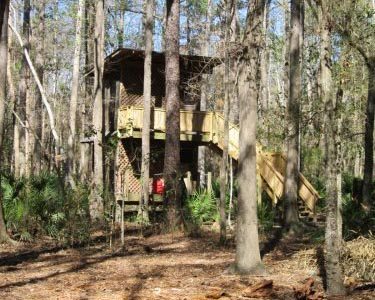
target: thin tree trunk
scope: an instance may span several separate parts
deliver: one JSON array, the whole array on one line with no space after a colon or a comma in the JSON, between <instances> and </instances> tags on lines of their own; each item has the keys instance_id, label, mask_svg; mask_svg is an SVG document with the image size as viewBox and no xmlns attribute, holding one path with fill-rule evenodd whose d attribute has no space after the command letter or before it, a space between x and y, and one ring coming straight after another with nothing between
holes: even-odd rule
<instances>
[{"instance_id":1,"label":"thin tree trunk","mask_svg":"<svg viewBox=\"0 0 375 300\"><path fill-rule=\"evenodd\" d=\"M222 158L220 166L220 203L219 207L220 223L220 243L224 244L226 240L226 203L228 163L229 132L229 113L230 79L230 62L229 51L231 28L231 14L233 3L235 1L226 0L225 19L225 47L224 70L224 108L223 113L224 117L223 140L223 147Z\"/></svg>"},{"instance_id":2,"label":"thin tree trunk","mask_svg":"<svg viewBox=\"0 0 375 300\"><path fill-rule=\"evenodd\" d=\"M150 132L151 114L152 80L151 82L153 39L153 24L154 0L149 0L146 5L145 28L145 50L144 73L144 85L143 89L144 101L143 108L144 106L142 133L142 164L141 168L142 176L142 188L143 196L140 205L140 213L143 222L149 223L149 200L150 192L149 194L150 171Z\"/></svg>"},{"instance_id":3,"label":"thin tree trunk","mask_svg":"<svg viewBox=\"0 0 375 300\"><path fill-rule=\"evenodd\" d=\"M167 221L170 230L174 230L181 222L180 209L181 211L180 170L180 96L179 92L180 76L179 53L179 23L180 5L179 0L166 0L167 10L165 40L165 54L166 63L165 67L166 85L166 137L165 146L164 169L164 176L166 188L165 194L167 209Z\"/></svg>"},{"instance_id":4,"label":"thin tree trunk","mask_svg":"<svg viewBox=\"0 0 375 300\"><path fill-rule=\"evenodd\" d=\"M23 122L27 125L26 114L26 109L28 92L29 76L29 72L27 68L27 62L24 56L21 63L20 76L18 91L18 96L16 109L18 114ZM27 137L28 133L26 128L19 127L19 149L15 149L15 151L18 151L20 159L19 162L20 169L19 174L15 174L20 176L24 176L28 174L27 167L28 157L27 146ZM24 50L29 50L30 24L30 0L24 0L23 5L23 37L25 41L24 44Z\"/></svg>"},{"instance_id":5,"label":"thin tree trunk","mask_svg":"<svg viewBox=\"0 0 375 300\"><path fill-rule=\"evenodd\" d=\"M120 5L119 14L118 27L117 38L118 44L118 48L124 47L124 25L125 11L128 5L128 1L126 0L120 0L119 7Z\"/></svg>"},{"instance_id":6,"label":"thin tree trunk","mask_svg":"<svg viewBox=\"0 0 375 300\"><path fill-rule=\"evenodd\" d=\"M375 100L375 57L373 58L369 57L367 65L368 71L368 96L366 110L365 136L364 147L365 152L363 189L362 192L362 198L365 209L369 211L371 206L375 203L372 197L373 187L373 179L374 157L373 159L374 152L373 148L374 144L374 140L373 136L374 130Z\"/></svg>"},{"instance_id":7,"label":"thin tree trunk","mask_svg":"<svg viewBox=\"0 0 375 300\"><path fill-rule=\"evenodd\" d=\"M5 117L6 91L7 74L8 52L8 28L9 6L9 1L5 0L0 3L0 64L0 161L2 161L3 153L3 137ZM4 217L2 201L3 200L2 189L0 188L0 242L9 241L10 239L7 232ZM1 175L2 173L0 169L0 186L1 188Z\"/></svg>"},{"instance_id":8,"label":"thin tree trunk","mask_svg":"<svg viewBox=\"0 0 375 300\"><path fill-rule=\"evenodd\" d=\"M269 16L269 12L270 0L267 0L265 4L266 5L263 23L262 46L262 51L260 61L260 92L261 90L260 99L260 114L261 118L260 123L266 126L265 114L268 108L268 104L269 100L268 98L269 92L268 79L269 73L268 75L269 65L269 54L267 36L268 36ZM268 130L265 131L268 132Z\"/></svg>"},{"instance_id":9,"label":"thin tree trunk","mask_svg":"<svg viewBox=\"0 0 375 300\"><path fill-rule=\"evenodd\" d=\"M283 93L284 103L282 104L286 105L289 98L289 68L290 70L289 63L289 59L290 50L289 52L290 42L290 13L289 0L286 0L284 4L284 45L283 49L284 59L283 82Z\"/></svg>"},{"instance_id":10,"label":"thin tree trunk","mask_svg":"<svg viewBox=\"0 0 375 300\"><path fill-rule=\"evenodd\" d=\"M320 14L321 36L321 48L320 52L321 58L321 79L322 85L321 92L325 110L324 123L325 150L326 158L326 165L325 170L327 175L326 184L326 199L327 211L326 222L325 245L326 249L325 262L327 281L327 295L343 295L345 291L343 283L343 275L340 263L340 248L341 244L340 235L338 231L338 221L340 212L338 208L338 191L337 187L338 161L337 145L336 144L337 128L335 111L336 107L333 90L332 67L332 50L331 39L330 10L326 2L321 2L320 6L321 10Z\"/></svg>"},{"instance_id":11,"label":"thin tree trunk","mask_svg":"<svg viewBox=\"0 0 375 300\"><path fill-rule=\"evenodd\" d=\"M212 15L211 0L207 0L206 24L205 29L204 40L203 40L201 52L203 56L209 56L209 45L211 33L211 21ZM198 162L199 182L200 188L204 188L206 181L205 155L206 151L206 146L198 146ZM201 89L200 110L205 112L207 108L208 94L208 74L202 74Z\"/></svg>"},{"instance_id":12,"label":"thin tree trunk","mask_svg":"<svg viewBox=\"0 0 375 300\"><path fill-rule=\"evenodd\" d=\"M45 29L45 8L46 4L44 0L38 2L37 7L38 26L37 31L38 35L36 45L36 54L35 63L36 71L40 80L43 86L44 74L44 59L45 51L44 53ZM33 128L35 131L36 137L39 141L42 139L43 131L43 122L38 121L43 119L43 104L41 92L37 91L35 101L34 124ZM33 173L37 174L41 171L42 163L42 150L40 146L39 142L35 141L33 152L34 152L33 159Z\"/></svg>"},{"instance_id":13,"label":"thin tree trunk","mask_svg":"<svg viewBox=\"0 0 375 300\"><path fill-rule=\"evenodd\" d=\"M231 84L230 97L230 105L229 120L235 124L239 124L239 105L238 94L236 86L236 82L238 73L238 61L235 59L231 59L231 65L230 67L231 71L230 86ZM238 12L237 1L233 1L232 9L231 14L231 31L230 40L232 47L238 45L240 34L240 27L239 23Z\"/></svg>"},{"instance_id":14,"label":"thin tree trunk","mask_svg":"<svg viewBox=\"0 0 375 300\"><path fill-rule=\"evenodd\" d=\"M262 33L262 25L264 13L265 0L253 0L249 5L249 9L247 19L247 25L244 37L243 46L243 52L239 59L239 73L238 86L240 106L240 129L239 140L240 140L238 168L239 168L238 179L239 192L238 199L237 237L235 268L237 272L248 274L263 273L263 266L260 255L257 220L256 153L257 101L260 92L258 83L259 71L259 64Z\"/></svg>"},{"instance_id":15,"label":"thin tree trunk","mask_svg":"<svg viewBox=\"0 0 375 300\"><path fill-rule=\"evenodd\" d=\"M303 27L301 18L302 0L291 0L291 33L289 50L290 52L290 78L289 99L287 107L287 124L288 128L287 133L288 146L286 168L285 172L284 201L285 214L284 221L284 225L287 230L294 230L296 225L298 222L298 188L299 170L298 166L299 158L299 125L300 103L300 99L302 95L302 73L301 56L300 41L301 31Z\"/></svg>"},{"instance_id":16,"label":"thin tree trunk","mask_svg":"<svg viewBox=\"0 0 375 300\"><path fill-rule=\"evenodd\" d=\"M232 158L228 158L230 159L229 164L230 183L229 200L229 206L227 220L228 227L232 230L232 224L231 220L233 205L233 175L234 177L233 170L233 160Z\"/></svg>"},{"instance_id":17,"label":"thin tree trunk","mask_svg":"<svg viewBox=\"0 0 375 300\"><path fill-rule=\"evenodd\" d=\"M335 110L336 126L336 136L335 134L337 152L336 159L336 173L337 195L337 227L338 239L341 243L342 239L342 230L343 226L342 213L342 166L343 162L342 143L341 139L342 129L342 114L343 106L344 92L342 88L340 82L336 95L336 106Z\"/></svg>"},{"instance_id":18,"label":"thin tree trunk","mask_svg":"<svg viewBox=\"0 0 375 300\"><path fill-rule=\"evenodd\" d=\"M77 108L79 92L79 80L80 64L81 42L81 34L83 14L84 9L85 5L85 0L79 0L77 16L76 24L76 28L75 45L73 62L72 81L72 88L70 100L69 115L70 115L69 122L69 130L67 158L67 171L68 179L71 185L74 186L74 182L73 177L75 170L75 164L76 158L75 153L77 132L76 131L76 122Z\"/></svg>"},{"instance_id":19,"label":"thin tree trunk","mask_svg":"<svg viewBox=\"0 0 375 300\"><path fill-rule=\"evenodd\" d=\"M94 39L93 34L93 20L92 15L94 15L93 11L94 9L91 1L85 1L84 16L84 45L83 49L84 53L84 68L85 72L89 71L92 67L92 63L93 55L91 55L90 51L93 47L93 43ZM88 127L89 118L87 110L87 105L90 101L90 81L88 75L83 82L82 93L84 100L80 111L81 115L81 136L83 139L84 134ZM91 147L84 143L80 143L80 154L79 171L81 180L88 182L91 180L89 172L89 168L91 170L88 165L90 160Z\"/></svg>"},{"instance_id":20,"label":"thin tree trunk","mask_svg":"<svg viewBox=\"0 0 375 300\"><path fill-rule=\"evenodd\" d=\"M94 40L94 99L93 122L94 128L96 133L94 141L94 157L93 192L90 203L90 215L93 223L103 220L104 206L102 194L103 190L103 150L102 146L103 136L103 84L104 58L104 0L98 0L96 3L95 33Z\"/></svg>"}]
</instances>

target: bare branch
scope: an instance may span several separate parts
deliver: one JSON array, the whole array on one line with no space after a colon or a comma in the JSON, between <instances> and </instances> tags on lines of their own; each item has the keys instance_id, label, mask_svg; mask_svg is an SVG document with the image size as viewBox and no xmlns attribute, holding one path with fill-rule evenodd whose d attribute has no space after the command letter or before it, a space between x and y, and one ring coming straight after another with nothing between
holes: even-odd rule
<instances>
[{"instance_id":1,"label":"bare branch","mask_svg":"<svg viewBox=\"0 0 375 300\"><path fill-rule=\"evenodd\" d=\"M9 22L9 26L12 31L13 31L17 38L21 47L23 48L24 55L28 63L30 69L34 77L34 78L39 90L42 97L42 101L44 104L46 108L49 118L50 125L52 134L56 143L58 142L59 138L55 128L55 120L53 112L50 105L48 101L43 87L41 83L37 73L34 67L27 49L24 45L24 44L21 37L15 28Z\"/></svg>"}]
</instances>

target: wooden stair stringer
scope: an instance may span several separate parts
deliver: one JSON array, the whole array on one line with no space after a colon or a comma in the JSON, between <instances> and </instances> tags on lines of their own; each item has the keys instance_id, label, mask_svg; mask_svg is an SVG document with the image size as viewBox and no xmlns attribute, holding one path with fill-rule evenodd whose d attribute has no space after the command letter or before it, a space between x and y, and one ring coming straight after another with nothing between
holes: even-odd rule
<instances>
[{"instance_id":1,"label":"wooden stair stringer","mask_svg":"<svg viewBox=\"0 0 375 300\"><path fill-rule=\"evenodd\" d=\"M285 170L286 158L283 153L271 153L263 152L261 144L257 144L257 171L266 186L264 189L273 201L275 205L283 197L284 181L283 170ZM299 176L300 183L298 191L298 195L312 215L316 215L316 203L320 197L318 193L308 180L307 180L301 172ZM239 127L229 121L229 146L228 153L233 159L238 160L239 156ZM222 114L215 112L215 119L216 123L213 127L214 132L212 134L212 144L223 150L223 138L224 119Z\"/></svg>"}]
</instances>

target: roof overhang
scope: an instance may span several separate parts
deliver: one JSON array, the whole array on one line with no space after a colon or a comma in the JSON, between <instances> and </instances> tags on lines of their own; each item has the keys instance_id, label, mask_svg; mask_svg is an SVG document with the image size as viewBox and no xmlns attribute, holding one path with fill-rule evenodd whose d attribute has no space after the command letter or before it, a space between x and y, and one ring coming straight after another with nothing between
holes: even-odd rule
<instances>
[{"instance_id":1,"label":"roof overhang","mask_svg":"<svg viewBox=\"0 0 375 300\"><path fill-rule=\"evenodd\" d=\"M144 63L144 59L145 55L143 50L139 50L126 48L120 48L105 58L105 64L104 77L110 77L119 78L121 73L121 67L123 63L128 63L139 64L141 68ZM222 62L221 58L216 58L203 56L187 55L180 55L180 63L181 73L211 74L214 67L221 64ZM164 68L165 66L165 52L158 52L152 51L152 65L159 65ZM90 71L86 73L86 76L93 76L93 68Z\"/></svg>"}]
</instances>

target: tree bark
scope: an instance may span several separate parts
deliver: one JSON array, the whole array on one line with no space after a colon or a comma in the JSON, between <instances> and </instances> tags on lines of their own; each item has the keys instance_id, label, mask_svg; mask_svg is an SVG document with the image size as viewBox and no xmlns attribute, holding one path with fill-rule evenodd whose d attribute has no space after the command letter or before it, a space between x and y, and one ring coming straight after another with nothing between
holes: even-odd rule
<instances>
[{"instance_id":1,"label":"tree bark","mask_svg":"<svg viewBox=\"0 0 375 300\"><path fill-rule=\"evenodd\" d=\"M230 87L230 58L229 53L231 29L231 14L234 1L230 0L226 0L225 19L225 46L224 69L224 106L223 113L224 119L223 138L223 147L222 158L220 166L220 203L219 207L220 223L220 243L224 244L226 240L226 196L227 190L228 168L228 158L229 136L229 113L230 109L229 105Z\"/></svg>"},{"instance_id":2,"label":"tree bark","mask_svg":"<svg viewBox=\"0 0 375 300\"><path fill-rule=\"evenodd\" d=\"M37 41L35 46L36 50L35 65L37 73L42 85L44 80L44 58L45 54L44 50L45 32L45 8L46 4L45 0L37 2L37 16L38 20L37 27ZM36 138L34 139L42 140L43 132L43 122L38 121L43 119L43 105L42 96L40 92L36 90L35 106L33 128L35 131ZM42 150L38 141L35 141L34 143L32 167L33 168L32 173L37 174L41 171L42 165Z\"/></svg>"},{"instance_id":3,"label":"tree bark","mask_svg":"<svg viewBox=\"0 0 375 300\"><path fill-rule=\"evenodd\" d=\"M102 221L104 216L104 206L102 194L103 190L103 176L104 178L103 169L103 149L102 145L103 139L103 82L104 60L104 0L98 0L96 4L95 31L94 38L94 98L93 121L93 125L95 130L94 147L94 163L93 186L93 191L90 203L90 211L91 221L94 223Z\"/></svg>"},{"instance_id":4,"label":"tree bark","mask_svg":"<svg viewBox=\"0 0 375 300\"><path fill-rule=\"evenodd\" d=\"M256 0L250 2L247 20L247 25L244 37L242 54L239 59L239 73L238 86L240 106L240 129L239 140L240 140L238 168L239 168L238 179L239 192L238 199L237 238L235 268L237 272L246 274L263 273L263 265L260 257L258 233L257 218L257 199L256 176L256 152L257 100L260 95L258 80L259 78L259 64L262 33L262 26L265 3L266 0Z\"/></svg>"},{"instance_id":5,"label":"tree bark","mask_svg":"<svg viewBox=\"0 0 375 300\"><path fill-rule=\"evenodd\" d=\"M2 161L3 153L3 137L5 117L6 91L7 74L8 52L8 28L9 6L9 1L5 0L0 3L0 64L0 161ZM7 232L4 217L2 201L3 200L2 189L0 188L0 242L9 241L10 239ZM0 173L0 186L1 188L1 171Z\"/></svg>"},{"instance_id":6,"label":"tree bark","mask_svg":"<svg viewBox=\"0 0 375 300\"><path fill-rule=\"evenodd\" d=\"M330 9L328 3L323 1L320 4L320 24L321 44L320 48L321 64L321 94L325 112L324 119L324 129L326 172L327 176L326 183L326 204L327 206L325 242L326 252L325 258L327 281L327 293L329 296L334 295L343 295L345 291L343 283L343 275L340 263L340 249L341 243L338 222L340 212L338 208L338 191L337 186L338 164L338 151L336 143L337 129L337 123L335 111L337 103L336 103L333 91L332 66L332 54L330 16Z\"/></svg>"},{"instance_id":7,"label":"tree bark","mask_svg":"<svg viewBox=\"0 0 375 300\"><path fill-rule=\"evenodd\" d=\"M211 25L212 11L211 0L207 0L207 6L206 19L205 32L204 37L202 42L201 53L204 56L209 56L209 45L211 33ZM206 184L206 165L205 167L206 160L205 155L206 157L206 146L198 146L198 164L199 182L200 188L204 188ZM202 74L201 88L200 109L202 111L206 111L207 107L208 95L208 74Z\"/></svg>"},{"instance_id":8,"label":"tree bark","mask_svg":"<svg viewBox=\"0 0 375 300\"><path fill-rule=\"evenodd\" d=\"M24 56L21 63L20 76L18 91L19 91L18 96L16 110L22 121L27 125L26 111L28 91L29 77L29 72L27 68L27 62ZM28 169L28 165L29 157L27 149L28 135L27 128L18 127L19 131L19 149L15 149L19 154L19 174L14 174L17 176L24 176L29 174ZM29 51L30 25L30 11L31 9L30 0L23 0L23 27L24 49Z\"/></svg>"},{"instance_id":9,"label":"tree bark","mask_svg":"<svg viewBox=\"0 0 375 300\"><path fill-rule=\"evenodd\" d=\"M372 197L373 187L373 179L374 157L373 159L374 152L373 148L374 144L374 140L373 136L374 130L375 97L375 57L371 57L367 59L368 79L368 96L366 110L365 134L364 145L365 158L364 165L364 175L362 195L362 199L366 210L369 211L374 201Z\"/></svg>"},{"instance_id":10,"label":"tree bark","mask_svg":"<svg viewBox=\"0 0 375 300\"><path fill-rule=\"evenodd\" d=\"M284 201L284 208L285 212L284 221L284 225L287 230L293 230L298 222L298 188L299 170L298 166L299 160L299 126L300 104L300 99L302 95L302 73L300 41L301 32L303 27L301 19L302 9L302 0L291 0L291 31L289 51L290 52L289 95L289 99L287 107L287 138L288 144L286 168L285 172Z\"/></svg>"},{"instance_id":11,"label":"tree bark","mask_svg":"<svg viewBox=\"0 0 375 300\"><path fill-rule=\"evenodd\" d=\"M283 88L283 92L284 104L287 105L287 102L289 98L289 73L290 66L289 68L290 61L289 63L290 57L289 58L290 50L289 52L290 42L290 13L289 0L285 0L284 5L284 44L283 51L284 57Z\"/></svg>"},{"instance_id":12,"label":"tree bark","mask_svg":"<svg viewBox=\"0 0 375 300\"><path fill-rule=\"evenodd\" d=\"M128 5L128 1L126 0L120 0L119 3L119 14L118 19L119 17L118 24L118 29L117 36L118 48L120 48L124 47L124 25L125 11Z\"/></svg>"},{"instance_id":13,"label":"tree bark","mask_svg":"<svg viewBox=\"0 0 375 300\"><path fill-rule=\"evenodd\" d=\"M144 73L144 82L143 91L144 101L143 105L144 109L143 116L142 139L142 164L141 168L142 176L142 187L143 197L141 198L140 209L139 213L143 222L149 223L149 200L150 192L149 194L150 171L150 134L151 112L151 102L152 92L151 88L152 80L152 61L153 39L153 22L154 0L149 0L146 5L145 26L145 50Z\"/></svg>"},{"instance_id":14,"label":"tree bark","mask_svg":"<svg viewBox=\"0 0 375 300\"><path fill-rule=\"evenodd\" d=\"M269 58L270 54L268 48L268 42L267 38L268 34L269 18L269 12L270 0L267 0L265 4L266 5L265 10L263 23L262 40L262 52L260 58L260 97L259 102L260 121L259 119L260 124L266 127L265 113L268 109L268 105L269 99L268 100L269 91L268 76L269 76L268 72L269 66ZM268 133L268 130L265 131ZM268 135L267 138L268 140Z\"/></svg>"},{"instance_id":15,"label":"tree bark","mask_svg":"<svg viewBox=\"0 0 375 300\"><path fill-rule=\"evenodd\" d=\"M82 27L83 13L85 5L85 0L79 0L77 16L76 25L76 29L74 55L73 61L72 80L72 88L70 100L69 113L70 117L69 122L69 130L67 158L67 178L71 185L74 186L74 181L73 177L75 170L76 153L75 149L77 145L76 140L77 133L76 130L76 122L77 108L79 92L79 80L80 64L81 42L81 31Z\"/></svg>"},{"instance_id":16,"label":"tree bark","mask_svg":"<svg viewBox=\"0 0 375 300\"><path fill-rule=\"evenodd\" d=\"M179 91L180 77L179 52L179 21L180 5L179 0L167 0L166 4L167 8L165 42L165 54L166 64L165 68L166 82L166 135L165 146L164 169L164 176L166 189L165 194L165 199L167 207L167 221L170 230L174 230L181 222L181 217L180 212L181 208L180 173L180 95Z\"/></svg>"}]
</instances>

